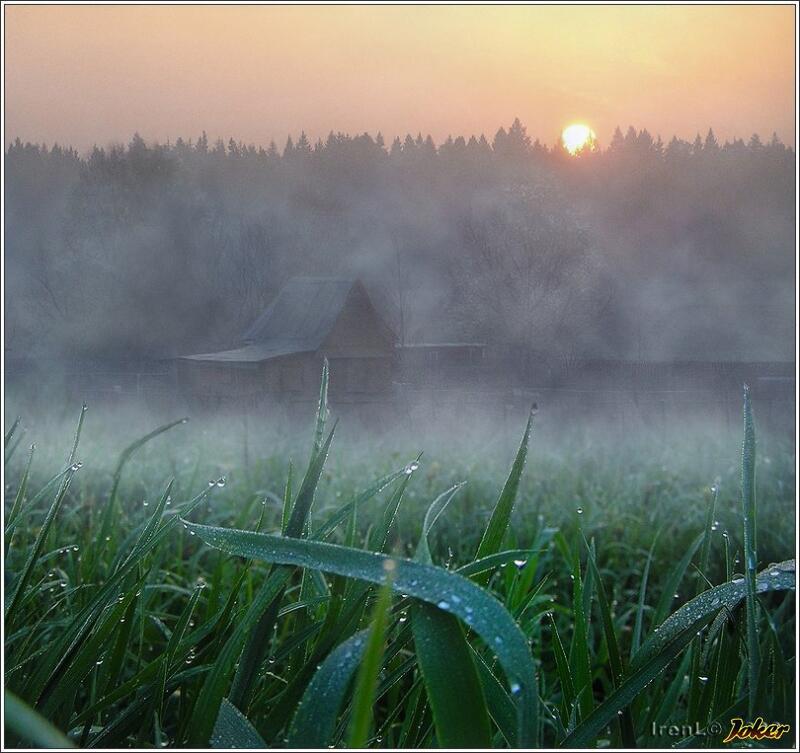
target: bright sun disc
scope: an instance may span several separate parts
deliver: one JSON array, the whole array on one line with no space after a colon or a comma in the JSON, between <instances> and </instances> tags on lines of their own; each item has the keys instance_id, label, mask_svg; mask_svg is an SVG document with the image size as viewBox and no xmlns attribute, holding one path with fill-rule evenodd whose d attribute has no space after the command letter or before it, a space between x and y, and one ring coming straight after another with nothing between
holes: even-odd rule
<instances>
[{"instance_id":1,"label":"bright sun disc","mask_svg":"<svg viewBox=\"0 0 800 753\"><path fill-rule=\"evenodd\" d=\"M562 133L562 144L569 154L574 155L585 149L593 149L596 141L596 136L594 132L588 125L582 124L571 124L564 129Z\"/></svg>"}]
</instances>

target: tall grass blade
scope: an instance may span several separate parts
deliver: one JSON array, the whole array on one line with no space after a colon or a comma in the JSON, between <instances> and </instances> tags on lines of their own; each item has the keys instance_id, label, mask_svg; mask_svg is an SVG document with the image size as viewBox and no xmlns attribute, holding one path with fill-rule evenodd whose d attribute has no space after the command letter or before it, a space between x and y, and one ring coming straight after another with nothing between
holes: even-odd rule
<instances>
[{"instance_id":1,"label":"tall grass blade","mask_svg":"<svg viewBox=\"0 0 800 753\"><path fill-rule=\"evenodd\" d=\"M6 728L20 738L40 748L74 748L75 746L69 738L42 716L12 693L6 690L4 694L4 721ZM9 744L7 739L5 744Z\"/></svg>"},{"instance_id":2,"label":"tall grass blade","mask_svg":"<svg viewBox=\"0 0 800 753\"><path fill-rule=\"evenodd\" d=\"M527 640L505 608L491 595L467 579L455 573L421 563L314 541L293 539L230 529L186 523L205 543L233 554L283 564L301 566L380 584L384 582L386 561L396 563L391 587L398 591L439 607L456 615L479 635L497 656L515 693L520 729L519 743L525 747L534 743L539 709L535 670Z\"/></svg>"},{"instance_id":3,"label":"tall grass blade","mask_svg":"<svg viewBox=\"0 0 800 753\"><path fill-rule=\"evenodd\" d=\"M369 631L363 630L349 638L332 651L322 663L307 687L291 724L287 740L287 748L323 748L328 745L335 730L336 720L351 680L361 662Z\"/></svg>"},{"instance_id":4,"label":"tall grass blade","mask_svg":"<svg viewBox=\"0 0 800 753\"><path fill-rule=\"evenodd\" d=\"M372 623L367 636L360 667L357 674L353 696L353 707L348 738L348 748L361 748L366 747L372 725L373 709L379 674L383 658L389 608L391 604L392 588L391 582L395 566L392 560L387 560L385 564L387 582L381 588L374 606Z\"/></svg>"},{"instance_id":5,"label":"tall grass blade","mask_svg":"<svg viewBox=\"0 0 800 753\"><path fill-rule=\"evenodd\" d=\"M184 417L159 427L135 441L123 449L112 476L112 485L102 518L101 528L98 540L100 549L104 546L107 537L111 532L119 486L124 468L128 461L141 447L162 434L179 425L187 423L189 419Z\"/></svg>"},{"instance_id":6,"label":"tall grass blade","mask_svg":"<svg viewBox=\"0 0 800 753\"><path fill-rule=\"evenodd\" d=\"M742 498L743 520L743 541L745 565L748 679L749 714L751 719L755 712L760 659L759 654L756 590L757 549L756 544L756 504L755 471L756 441L749 387L745 384L743 413L744 425L744 433L742 451Z\"/></svg>"},{"instance_id":7,"label":"tall grass blade","mask_svg":"<svg viewBox=\"0 0 800 753\"><path fill-rule=\"evenodd\" d=\"M227 699L223 699L210 741L211 747L218 749L264 749L268 747L266 743L246 717L233 705Z\"/></svg>"},{"instance_id":8,"label":"tall grass blade","mask_svg":"<svg viewBox=\"0 0 800 753\"><path fill-rule=\"evenodd\" d=\"M520 480L526 461L530 434L533 422L534 411L532 409L529 415L523 437L508 477L497 501L476 553L475 559L480 559L493 554L500 550L506 531L508 527L516 498ZM473 577L476 582L485 585L488 581L489 576L485 573L480 573Z\"/></svg>"}]
</instances>

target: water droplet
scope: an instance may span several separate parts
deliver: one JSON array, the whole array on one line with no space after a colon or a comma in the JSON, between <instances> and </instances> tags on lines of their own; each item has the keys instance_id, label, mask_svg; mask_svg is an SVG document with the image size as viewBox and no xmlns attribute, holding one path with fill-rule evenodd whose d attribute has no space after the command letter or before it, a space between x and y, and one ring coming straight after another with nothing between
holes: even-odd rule
<instances>
[{"instance_id":1,"label":"water droplet","mask_svg":"<svg viewBox=\"0 0 800 753\"><path fill-rule=\"evenodd\" d=\"M111 536L110 535L105 537L105 541L108 542L111 540Z\"/></svg>"},{"instance_id":2,"label":"water droplet","mask_svg":"<svg viewBox=\"0 0 800 753\"><path fill-rule=\"evenodd\" d=\"M513 561L515 566L520 570L527 564L527 560L525 559L514 559Z\"/></svg>"},{"instance_id":3,"label":"water droplet","mask_svg":"<svg viewBox=\"0 0 800 753\"><path fill-rule=\"evenodd\" d=\"M95 662L98 666L103 664L104 659L101 658Z\"/></svg>"},{"instance_id":4,"label":"water droplet","mask_svg":"<svg viewBox=\"0 0 800 753\"><path fill-rule=\"evenodd\" d=\"M722 534L723 538L727 539L729 538L729 534L727 530L726 530L722 532Z\"/></svg>"},{"instance_id":5,"label":"water droplet","mask_svg":"<svg viewBox=\"0 0 800 753\"><path fill-rule=\"evenodd\" d=\"M217 486L216 485L217 481L212 479L208 481L208 486L209 488Z\"/></svg>"},{"instance_id":6,"label":"water droplet","mask_svg":"<svg viewBox=\"0 0 800 753\"><path fill-rule=\"evenodd\" d=\"M702 676L698 676L698 678L699 682L704 683L705 683L709 680L708 676L706 676L700 675Z\"/></svg>"},{"instance_id":7,"label":"water droplet","mask_svg":"<svg viewBox=\"0 0 800 753\"><path fill-rule=\"evenodd\" d=\"M406 465L404 471L406 475L410 475L419 468L419 463L416 461L412 461Z\"/></svg>"},{"instance_id":8,"label":"water droplet","mask_svg":"<svg viewBox=\"0 0 800 753\"><path fill-rule=\"evenodd\" d=\"M494 643L499 646L503 644L503 640L501 636L495 636L494 639Z\"/></svg>"},{"instance_id":9,"label":"water droplet","mask_svg":"<svg viewBox=\"0 0 800 753\"><path fill-rule=\"evenodd\" d=\"M220 488L224 487L226 483L226 478L223 476L216 481L216 486Z\"/></svg>"},{"instance_id":10,"label":"water droplet","mask_svg":"<svg viewBox=\"0 0 800 753\"><path fill-rule=\"evenodd\" d=\"M510 690L512 694L517 694L521 691L521 687L519 683L513 682L510 686Z\"/></svg>"},{"instance_id":11,"label":"water droplet","mask_svg":"<svg viewBox=\"0 0 800 753\"><path fill-rule=\"evenodd\" d=\"M144 507L148 507L149 506L149 502L147 500L143 500L143 503L142 503Z\"/></svg>"},{"instance_id":12,"label":"water droplet","mask_svg":"<svg viewBox=\"0 0 800 753\"><path fill-rule=\"evenodd\" d=\"M70 468L71 471L75 472L79 470L83 466L83 462L79 461L74 463L73 463Z\"/></svg>"},{"instance_id":13,"label":"water droplet","mask_svg":"<svg viewBox=\"0 0 800 753\"><path fill-rule=\"evenodd\" d=\"M775 577L779 576L780 572L776 569L774 569L770 571L770 575L774 577Z\"/></svg>"},{"instance_id":14,"label":"water droplet","mask_svg":"<svg viewBox=\"0 0 800 753\"><path fill-rule=\"evenodd\" d=\"M443 610L449 610L450 606L448 602L444 600L440 600L437 604L437 607Z\"/></svg>"},{"instance_id":15,"label":"water droplet","mask_svg":"<svg viewBox=\"0 0 800 753\"><path fill-rule=\"evenodd\" d=\"M79 547L78 545L74 545L72 548L72 551L75 552L79 551Z\"/></svg>"},{"instance_id":16,"label":"water droplet","mask_svg":"<svg viewBox=\"0 0 800 753\"><path fill-rule=\"evenodd\" d=\"M578 507L576 510L576 512L578 515L582 515L584 511L582 507Z\"/></svg>"},{"instance_id":17,"label":"water droplet","mask_svg":"<svg viewBox=\"0 0 800 753\"><path fill-rule=\"evenodd\" d=\"M193 531L191 531L189 532L191 536L195 536L197 534Z\"/></svg>"}]
</instances>

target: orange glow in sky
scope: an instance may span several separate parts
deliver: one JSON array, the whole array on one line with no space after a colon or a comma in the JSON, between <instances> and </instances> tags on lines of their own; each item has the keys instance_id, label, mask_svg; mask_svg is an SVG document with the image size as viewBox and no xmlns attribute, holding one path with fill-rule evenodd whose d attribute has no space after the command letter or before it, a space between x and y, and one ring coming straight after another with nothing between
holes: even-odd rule
<instances>
[{"instance_id":1,"label":"orange glow in sky","mask_svg":"<svg viewBox=\"0 0 800 753\"><path fill-rule=\"evenodd\" d=\"M601 146L609 143L614 126L645 128L667 139L674 134L690 139L712 126L720 139L777 134L794 146L794 6L670 6L503 6L316 6L5 6L6 139L69 143L83 150L95 143L126 142L135 130L148 139L195 138L204 128L209 135L266 145L272 137L281 146L287 135L304 129L312 139L337 131L383 133L386 140L410 132L430 133L437 142L449 135L492 134L518 116L532 135L552 145L568 123L590 123Z\"/></svg>"}]
</instances>

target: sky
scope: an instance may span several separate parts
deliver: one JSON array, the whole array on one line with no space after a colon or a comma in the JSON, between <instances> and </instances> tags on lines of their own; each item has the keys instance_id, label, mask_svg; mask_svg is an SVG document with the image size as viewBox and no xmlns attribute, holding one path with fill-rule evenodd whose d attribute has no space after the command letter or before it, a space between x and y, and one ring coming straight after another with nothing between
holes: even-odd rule
<instances>
[{"instance_id":1,"label":"sky","mask_svg":"<svg viewBox=\"0 0 800 753\"><path fill-rule=\"evenodd\" d=\"M795 145L794 6L229 6L5 6L5 140L69 144L84 152L95 144L126 143L135 131L150 141L195 138L201 133L263 145L306 131L312 140L333 131L382 133L386 139L422 131L439 142L449 135L492 134L518 116L532 136L552 145L566 124L583 121L593 128L601 145L608 144L615 126L645 128L667 140L674 134L689 139L712 128L721 140L776 132L786 144Z\"/></svg>"}]
</instances>

